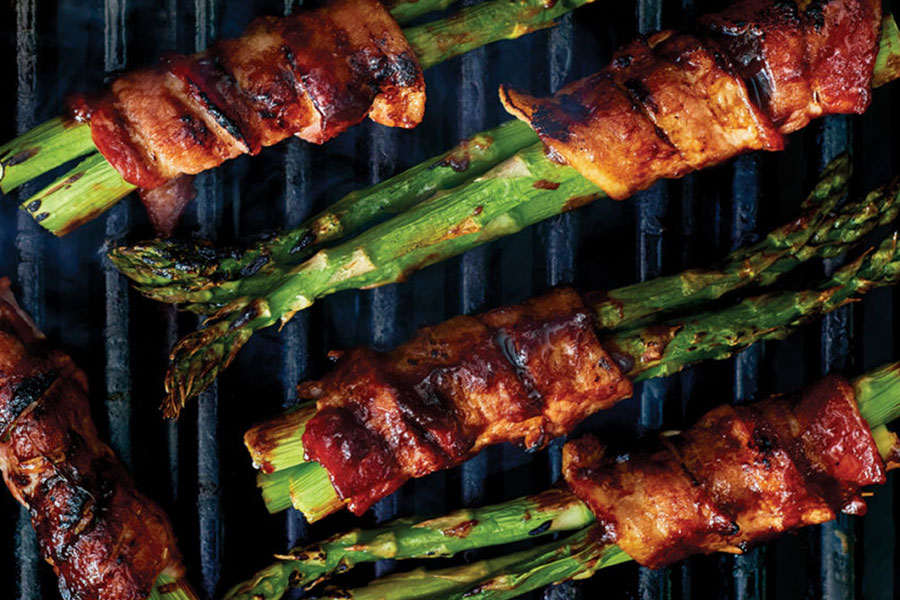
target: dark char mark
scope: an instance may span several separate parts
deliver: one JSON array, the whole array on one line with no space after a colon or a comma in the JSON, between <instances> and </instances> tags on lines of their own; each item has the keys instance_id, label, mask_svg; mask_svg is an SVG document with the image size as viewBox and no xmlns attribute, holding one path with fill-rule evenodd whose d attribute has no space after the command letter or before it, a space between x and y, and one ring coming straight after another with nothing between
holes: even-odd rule
<instances>
[{"instance_id":1,"label":"dark char mark","mask_svg":"<svg viewBox=\"0 0 900 600\"><path fill-rule=\"evenodd\" d=\"M8 403L0 411L0 435L6 436L8 430L19 418L28 407L40 400L47 391L58 378L58 374L54 372L43 372L36 375L22 379L15 385Z\"/></svg>"}]
</instances>

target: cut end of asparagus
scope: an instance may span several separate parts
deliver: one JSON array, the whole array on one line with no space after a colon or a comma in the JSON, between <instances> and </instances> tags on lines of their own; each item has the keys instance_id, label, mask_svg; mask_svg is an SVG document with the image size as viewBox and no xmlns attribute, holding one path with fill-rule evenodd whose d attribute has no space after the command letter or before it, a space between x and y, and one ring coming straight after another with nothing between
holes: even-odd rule
<instances>
[{"instance_id":1,"label":"cut end of asparagus","mask_svg":"<svg viewBox=\"0 0 900 600\"><path fill-rule=\"evenodd\" d=\"M27 212L46 229L58 236L62 236L103 213L136 188L131 184L123 180L117 171L98 153L93 153L44 189L22 203L21 208Z\"/></svg>"},{"instance_id":2,"label":"cut end of asparagus","mask_svg":"<svg viewBox=\"0 0 900 600\"><path fill-rule=\"evenodd\" d=\"M257 476L257 486L260 490L264 503L269 513L274 514L291 508L290 484L291 480L299 469L296 467L269 474L260 472Z\"/></svg>"},{"instance_id":3,"label":"cut end of asparagus","mask_svg":"<svg viewBox=\"0 0 900 600\"><path fill-rule=\"evenodd\" d=\"M900 417L900 362L895 362L883 366L858 377L852 383L860 413L872 429L887 424Z\"/></svg>"},{"instance_id":4,"label":"cut end of asparagus","mask_svg":"<svg viewBox=\"0 0 900 600\"><path fill-rule=\"evenodd\" d=\"M302 405L291 411L249 429L244 436L244 443L251 455L254 467L266 473L271 473L301 464L304 460L304 452L302 438L307 423L316 413L316 404L312 402Z\"/></svg>"},{"instance_id":5,"label":"cut end of asparagus","mask_svg":"<svg viewBox=\"0 0 900 600\"><path fill-rule=\"evenodd\" d=\"M293 468L298 470L292 475L290 483L290 497L292 506L302 512L309 523L313 523L340 510L345 506L345 502L339 497L332 484L326 469L317 463L310 462Z\"/></svg>"},{"instance_id":6,"label":"cut end of asparagus","mask_svg":"<svg viewBox=\"0 0 900 600\"><path fill-rule=\"evenodd\" d=\"M57 117L37 126L6 144L0 147L0 189L3 193L8 194L23 184L52 170L72 160L95 150L91 137L89 125L67 118Z\"/></svg>"}]
</instances>

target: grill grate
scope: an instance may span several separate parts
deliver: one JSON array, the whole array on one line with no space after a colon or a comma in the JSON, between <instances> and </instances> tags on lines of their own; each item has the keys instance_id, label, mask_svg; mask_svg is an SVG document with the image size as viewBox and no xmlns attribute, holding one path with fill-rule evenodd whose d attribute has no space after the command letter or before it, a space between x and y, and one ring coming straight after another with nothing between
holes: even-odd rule
<instances>
[{"instance_id":1,"label":"grill grate","mask_svg":"<svg viewBox=\"0 0 900 600\"><path fill-rule=\"evenodd\" d=\"M860 190L900 170L893 140L900 131L892 110L900 93L891 85L877 92L874 106L863 118L831 118L792 137L789 149L779 155L742 157L726 166L656 186L625 204L601 201L419 273L406 283L371 291L336 294L298 316L283 331L258 334L215 387L187 409L179 424L161 422L156 411L168 348L198 322L136 296L103 257L100 239L109 243L146 238L150 232L143 211L130 201L61 241L52 239L9 201L0 204L0 272L14 274L21 299L38 323L88 371L94 388L94 411L102 432L131 467L141 488L164 504L174 519L192 579L203 596L213 597L284 548L360 523L346 514L309 527L294 510L284 517L266 515L254 486L254 476L240 441L246 426L293 403L296 381L322 372L324 350L363 343L389 347L423 324L521 299L559 282L574 282L584 289L604 289L707 262L792 215L817 168L845 149L853 149ZM559 28L473 52L427 73L429 104L425 123L411 133L362 124L319 149L294 140L198 177L198 196L182 230L226 240L285 224L289 226L363 182L376 182L506 118L495 97L500 81L545 94L593 70L634 33L681 22L685 13L715 9L723 0L639 0L590 6L565 19ZM0 7L3 56L14 57L19 79L0 99L2 140L59 112L65 92L99 85L104 72L151 62L162 50L203 48L214 36L236 36L255 15L290 12L296 1L148 0L13 0ZM896 475L871 499L869 516L803 531L741 557L700 557L658 572L623 565L588 580L555 588L547 598L625 597L652 600L700 598L894 598L900 591L897 546ZM602 430L655 428L680 421L730 397L736 402L800 385L827 370L860 371L896 357L894 291L882 290L786 341L753 347L732 360L694 368L679 376L642 385L632 400L590 420L586 427ZM401 514L442 512L463 505L485 504L544 487L559 478L560 443L531 456L509 447L493 448L456 470L415 481L381 503L362 520L367 525ZM13 590L21 600L55 597L55 578L40 562L28 517L7 494L1 496L0 547L8 569L0 569L0 589ZM361 580L396 568L387 561L353 575Z\"/></svg>"}]
</instances>

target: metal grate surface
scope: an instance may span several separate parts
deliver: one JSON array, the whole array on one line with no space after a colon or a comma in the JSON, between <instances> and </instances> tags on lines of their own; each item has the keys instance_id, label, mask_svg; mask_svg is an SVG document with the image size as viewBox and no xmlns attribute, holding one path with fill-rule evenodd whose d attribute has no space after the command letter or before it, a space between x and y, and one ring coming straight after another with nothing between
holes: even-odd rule
<instances>
[{"instance_id":1,"label":"metal grate surface","mask_svg":"<svg viewBox=\"0 0 900 600\"><path fill-rule=\"evenodd\" d=\"M143 211L133 199L60 241L44 233L6 197L0 204L0 273L12 275L25 305L42 327L88 371L93 387L94 413L101 430L132 469L140 487L165 505L175 522L191 576L203 596L212 598L262 564L271 553L360 523L344 514L308 528L298 513L268 517L257 494L241 436L248 425L293 403L296 381L321 373L326 349L364 343L387 347L408 337L416 327L460 313L520 300L559 282L573 282L585 289L603 289L705 263L792 215L819 166L846 148L853 151L859 190L900 171L900 153L894 149L900 121L893 113L900 93L896 83L876 93L874 105L863 118L829 118L792 137L786 153L745 157L677 182L661 184L622 204L604 200L422 272L401 285L332 296L298 317L281 332L259 333L213 389L189 407L179 423L163 423L157 413L166 356L174 340L198 325L196 320L138 297L103 258L104 244L150 236ZM552 30L477 51L427 72L428 110L424 124L410 133L364 123L321 148L291 141L198 178L199 195L180 232L228 240L298 221L360 184L378 181L506 118L495 96L500 81L544 94L603 65L613 50L638 32L683 22L686 14L714 9L723 2L684 0L597 1ZM237 35L254 16L292 11L293 1L164 0L9 0L0 6L3 63L8 65L0 106L0 140L59 113L65 92L98 86L106 72L150 62L163 50L203 48L215 37ZM896 475L870 500L869 516L802 531L740 557L700 557L656 573L627 564L542 594L549 598L735 598L894 598L900 595ZM802 385L827 370L859 371L898 357L895 291L883 290L782 342L753 347L733 360L700 366L681 375L641 386L634 398L584 425L599 430L652 428L673 424L729 399L736 402ZM559 477L559 442L531 456L510 447L493 448L458 469L413 482L379 504L362 521L366 525L402 514L442 512L460 506L493 502L545 487ZM6 493L0 496L0 591L23 600L57 597L55 579L39 559L28 519ZM397 568L387 562L353 576L365 578Z\"/></svg>"}]
</instances>

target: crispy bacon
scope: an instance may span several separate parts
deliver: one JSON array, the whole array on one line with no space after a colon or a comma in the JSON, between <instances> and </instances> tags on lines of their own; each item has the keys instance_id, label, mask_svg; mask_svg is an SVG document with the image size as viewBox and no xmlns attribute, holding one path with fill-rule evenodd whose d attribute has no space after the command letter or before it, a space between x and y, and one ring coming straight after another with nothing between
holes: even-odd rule
<instances>
[{"instance_id":1,"label":"crispy bacon","mask_svg":"<svg viewBox=\"0 0 900 600\"><path fill-rule=\"evenodd\" d=\"M147 598L158 576L164 572L176 578L184 574L172 529L162 509L139 492L112 450L99 439L89 412L86 377L66 354L43 350L43 337L17 305L9 290L9 281L3 278L0 282L0 469L10 491L29 511L42 553L57 573L62 597L77 600L137 600Z\"/></svg>"},{"instance_id":2,"label":"crispy bacon","mask_svg":"<svg viewBox=\"0 0 900 600\"><path fill-rule=\"evenodd\" d=\"M866 506L861 496L861 487L885 482L885 468L869 428L858 412L851 385L839 376L829 376L799 394L776 397L745 406L725 406L712 410L685 432L644 441L640 446L625 449L606 446L590 435L568 443L563 450L563 474L572 491L589 506L616 542L629 555L643 565L656 568L698 553L746 551L750 544L766 541L790 529L834 520L836 513L864 514Z\"/></svg>"},{"instance_id":3,"label":"crispy bacon","mask_svg":"<svg viewBox=\"0 0 900 600\"><path fill-rule=\"evenodd\" d=\"M425 95L423 73L399 26L378 0L331 0L319 9L299 11L285 18L264 17L253 22L241 38L221 41L206 51L191 56L169 55L157 66L131 71L114 80L106 93L93 97L77 96L70 103L77 116L91 121L93 138L97 147L126 180L148 190L180 175L199 173L246 152L252 154L293 134L320 145L368 116L379 124L411 128L423 120Z\"/></svg>"},{"instance_id":4,"label":"crispy bacon","mask_svg":"<svg viewBox=\"0 0 900 600\"><path fill-rule=\"evenodd\" d=\"M508 112L531 125L549 148L614 198L623 199L663 178L674 178L752 150L782 150L782 135L804 127L811 118L838 113L862 113L868 106L881 22L880 0L812 0L801 7L776 0L740 0L726 11L700 18L700 27L690 35L667 30L633 42L617 52L609 66L595 74L566 86L551 98L540 99L501 86L500 98Z\"/></svg>"},{"instance_id":5,"label":"crispy bacon","mask_svg":"<svg viewBox=\"0 0 900 600\"><path fill-rule=\"evenodd\" d=\"M319 462L328 470L334 487L357 515L408 480L464 462L486 445L512 441L531 449L541 448L554 437L565 433L586 417L630 395L632 386L599 343L591 316L578 293L565 287L515 306L501 308L474 317L462 316L433 327L424 328L413 340L386 354L358 348L342 355L336 368L322 380L299 385L300 397L317 400L317 413L307 424L303 439L307 459Z\"/></svg>"}]
</instances>

